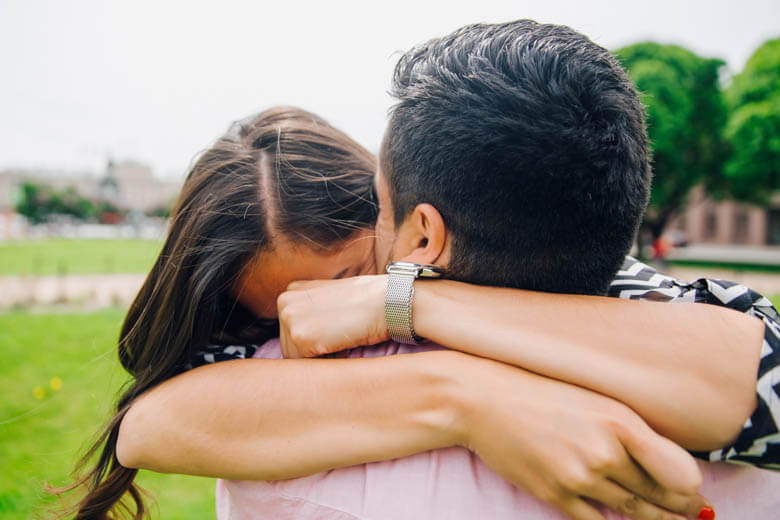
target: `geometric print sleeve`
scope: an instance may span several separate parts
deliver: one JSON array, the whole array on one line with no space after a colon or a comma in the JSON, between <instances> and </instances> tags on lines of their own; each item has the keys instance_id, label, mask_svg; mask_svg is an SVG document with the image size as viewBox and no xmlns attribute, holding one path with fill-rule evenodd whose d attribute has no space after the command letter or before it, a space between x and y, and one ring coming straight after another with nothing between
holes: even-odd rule
<instances>
[{"instance_id":1,"label":"geometric print sleeve","mask_svg":"<svg viewBox=\"0 0 780 520\"><path fill-rule=\"evenodd\" d=\"M206 347L194 355L190 364L183 366L186 371L203 365L230 360L251 358L258 349L258 345L235 345L213 344Z\"/></svg>"},{"instance_id":2,"label":"geometric print sleeve","mask_svg":"<svg viewBox=\"0 0 780 520\"><path fill-rule=\"evenodd\" d=\"M780 316L770 301L756 292L740 284L722 280L699 279L691 283L684 283L664 275L631 257L627 257L625 262L609 289L609 296L622 298L672 302L706 303L729 308L748 314L764 321L765 331L757 380L757 406L753 414L746 422L740 434L732 444L716 451L692 453L697 457L712 461L722 461L745 464L773 470L780 470L780 434L777 429L780 424Z\"/></svg>"}]
</instances>

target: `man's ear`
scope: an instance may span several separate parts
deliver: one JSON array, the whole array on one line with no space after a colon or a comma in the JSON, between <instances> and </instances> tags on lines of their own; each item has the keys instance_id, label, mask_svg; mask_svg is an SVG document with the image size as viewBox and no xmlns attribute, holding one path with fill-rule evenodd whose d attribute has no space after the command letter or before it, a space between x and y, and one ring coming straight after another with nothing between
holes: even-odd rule
<instances>
[{"instance_id":1,"label":"man's ear","mask_svg":"<svg viewBox=\"0 0 780 520\"><path fill-rule=\"evenodd\" d=\"M400 260L417 263L446 265L449 258L449 234L439 211L433 206L427 203L417 204L412 213L406 218L399 231L396 240L401 242L404 251L410 252Z\"/></svg>"}]
</instances>

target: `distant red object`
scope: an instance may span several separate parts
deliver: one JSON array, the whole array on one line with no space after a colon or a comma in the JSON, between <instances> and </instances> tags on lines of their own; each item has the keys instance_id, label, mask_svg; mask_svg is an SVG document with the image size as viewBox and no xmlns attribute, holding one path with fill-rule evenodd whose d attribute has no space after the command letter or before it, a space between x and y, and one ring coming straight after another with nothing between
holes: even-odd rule
<instances>
[{"instance_id":1,"label":"distant red object","mask_svg":"<svg viewBox=\"0 0 780 520\"><path fill-rule=\"evenodd\" d=\"M99 220L103 224L107 224L114 225L118 224L122 222L123 218L121 214L117 212L105 212L100 215Z\"/></svg>"},{"instance_id":2,"label":"distant red object","mask_svg":"<svg viewBox=\"0 0 780 520\"><path fill-rule=\"evenodd\" d=\"M670 245L663 237L659 237L654 241L652 246L653 250L653 258L656 260L664 260L670 249Z\"/></svg>"}]
</instances>

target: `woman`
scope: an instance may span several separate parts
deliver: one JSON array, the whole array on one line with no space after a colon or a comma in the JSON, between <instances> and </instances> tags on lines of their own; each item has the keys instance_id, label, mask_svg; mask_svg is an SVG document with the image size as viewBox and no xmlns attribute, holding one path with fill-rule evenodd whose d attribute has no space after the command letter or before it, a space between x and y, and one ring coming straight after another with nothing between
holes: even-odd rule
<instances>
[{"instance_id":1,"label":"woman","mask_svg":"<svg viewBox=\"0 0 780 520\"><path fill-rule=\"evenodd\" d=\"M127 490L143 512L141 496L132 484L136 471L118 466L115 450L120 421L136 396L182 371L191 364L195 354L213 342L261 343L278 335L278 324L262 312L253 314L236 299L237 279L251 278L259 253L273 250L287 253L291 273L264 278L258 287L250 287L238 300L263 291L281 292L288 282L298 278L296 269L305 268L309 276L329 278L359 274L373 261L371 232L377 214L372 185L374 156L314 115L301 110L282 107L268 110L235 126L199 158L188 175L172 215L169 232L161 252L127 314L119 338L119 360L134 379L117 402L117 413L84 460L103 448L97 464L83 479L92 489L80 505L77 518L101 518ZM281 146L285 155L272 153ZM283 170L284 175L269 177Z\"/></svg>"},{"instance_id":2,"label":"woman","mask_svg":"<svg viewBox=\"0 0 780 520\"><path fill-rule=\"evenodd\" d=\"M291 281L299 279L338 278L372 271L371 239L375 210L372 188L373 156L315 116L295 109L275 109L264 113L225 136L200 158L188 177L172 219L171 230L159 258L127 316L120 340L120 360L136 379L117 404L117 413L104 434L106 444L96 468L88 475L92 489L80 506L79 518L99 518L128 488L137 505L139 518L144 510L138 493L131 485L135 472L118 464L116 448L120 423L135 397L184 370L210 343L257 344L276 335L276 298ZM266 465L260 478L283 478L328 468L403 455L459 442L459 438L437 438L420 425L393 440L376 440L376 445L324 451L312 450L292 465L283 458ZM209 474L198 468L188 468L185 463L175 471ZM277 388L271 373L265 373L266 388ZM291 375L288 367L272 366L281 375ZM213 361L213 350L202 355L204 361ZM230 349L216 349L221 355L230 356ZM398 361L388 360L386 367L399 365ZM339 377L346 377L339 366Z\"/></svg>"}]
</instances>

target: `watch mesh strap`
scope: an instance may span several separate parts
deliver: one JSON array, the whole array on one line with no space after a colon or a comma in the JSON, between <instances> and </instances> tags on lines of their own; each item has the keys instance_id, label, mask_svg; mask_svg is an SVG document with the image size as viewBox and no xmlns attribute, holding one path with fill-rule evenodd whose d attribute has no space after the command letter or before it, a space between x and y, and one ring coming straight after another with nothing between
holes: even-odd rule
<instances>
[{"instance_id":1,"label":"watch mesh strap","mask_svg":"<svg viewBox=\"0 0 780 520\"><path fill-rule=\"evenodd\" d=\"M422 339L414 333L412 322L412 306L414 290L413 284L415 279L413 275L389 273L385 299L385 314L389 335L396 342L408 344L418 344Z\"/></svg>"}]
</instances>

